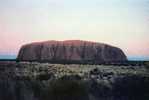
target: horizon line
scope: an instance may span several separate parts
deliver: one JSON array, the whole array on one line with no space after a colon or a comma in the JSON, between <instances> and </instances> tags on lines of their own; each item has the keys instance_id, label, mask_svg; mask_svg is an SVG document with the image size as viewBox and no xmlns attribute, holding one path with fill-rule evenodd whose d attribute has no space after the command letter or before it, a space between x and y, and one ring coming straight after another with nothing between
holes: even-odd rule
<instances>
[{"instance_id":1,"label":"horizon line","mask_svg":"<svg viewBox=\"0 0 149 100\"><path fill-rule=\"evenodd\" d=\"M149 56L127 56L128 61L149 61ZM6 60L9 59L7 60L11 59L13 60L17 59L17 54L0 54L0 60Z\"/></svg>"}]
</instances>

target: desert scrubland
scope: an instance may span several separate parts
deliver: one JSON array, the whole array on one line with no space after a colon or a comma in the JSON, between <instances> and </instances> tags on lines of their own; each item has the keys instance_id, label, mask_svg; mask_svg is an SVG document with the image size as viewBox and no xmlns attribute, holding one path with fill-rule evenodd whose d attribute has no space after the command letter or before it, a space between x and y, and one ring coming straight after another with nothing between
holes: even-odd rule
<instances>
[{"instance_id":1,"label":"desert scrubland","mask_svg":"<svg viewBox=\"0 0 149 100\"><path fill-rule=\"evenodd\" d=\"M28 62L16 62L10 61L12 62L1 61L0 64L0 99L3 100L149 100L149 77L148 62L141 66L127 66L121 65L117 66L111 65L97 65L65 64L52 64L48 63Z\"/></svg>"}]
</instances>

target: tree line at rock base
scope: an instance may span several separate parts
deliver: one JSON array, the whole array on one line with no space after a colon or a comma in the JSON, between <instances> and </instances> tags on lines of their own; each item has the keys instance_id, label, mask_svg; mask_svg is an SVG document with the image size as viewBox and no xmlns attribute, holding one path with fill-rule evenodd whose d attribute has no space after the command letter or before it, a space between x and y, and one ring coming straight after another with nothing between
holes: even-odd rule
<instances>
[{"instance_id":1,"label":"tree line at rock base","mask_svg":"<svg viewBox=\"0 0 149 100\"><path fill-rule=\"evenodd\" d=\"M108 65L123 66L149 66L149 61L125 61L121 62L123 61L119 62L93 62L88 60L82 61L70 60L72 61L64 60L25 60L11 59L0 59L0 61L7 61L5 62L9 61L12 62L10 61L14 62L12 61L19 62L33 62L46 63L61 64L82 64L86 65L84 64L97 65Z\"/></svg>"},{"instance_id":2,"label":"tree line at rock base","mask_svg":"<svg viewBox=\"0 0 149 100\"><path fill-rule=\"evenodd\" d=\"M106 62L108 61L104 62L104 61L101 62L97 61L99 62L94 62L91 60L78 61L80 60L76 61L78 60L70 60L72 61L64 60L23 60L27 62L33 62L46 63L61 64L82 64L86 65L84 64L95 65L108 65L123 66L142 66L146 65L149 61L122 61L112 62L113 61ZM18 62L23 62L23 61L17 60L15 61Z\"/></svg>"}]
</instances>

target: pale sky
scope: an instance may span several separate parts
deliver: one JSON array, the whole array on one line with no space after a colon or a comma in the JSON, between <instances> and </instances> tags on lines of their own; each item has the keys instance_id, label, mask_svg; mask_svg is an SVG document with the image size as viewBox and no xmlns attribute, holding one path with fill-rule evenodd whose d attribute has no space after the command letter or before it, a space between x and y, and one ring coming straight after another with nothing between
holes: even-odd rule
<instances>
[{"instance_id":1,"label":"pale sky","mask_svg":"<svg viewBox=\"0 0 149 100\"><path fill-rule=\"evenodd\" d=\"M119 47L124 51L127 56L149 56L149 0L0 0L0 55L5 54L16 55L21 45L28 43L37 41L58 40L67 40L74 39L94 41L110 44Z\"/></svg>"}]
</instances>

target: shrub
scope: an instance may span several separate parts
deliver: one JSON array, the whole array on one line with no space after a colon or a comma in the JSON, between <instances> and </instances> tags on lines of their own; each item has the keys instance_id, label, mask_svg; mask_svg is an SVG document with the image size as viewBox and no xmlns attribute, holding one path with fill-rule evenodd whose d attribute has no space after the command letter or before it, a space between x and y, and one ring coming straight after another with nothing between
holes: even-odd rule
<instances>
[{"instance_id":1,"label":"shrub","mask_svg":"<svg viewBox=\"0 0 149 100\"><path fill-rule=\"evenodd\" d=\"M109 100L107 99L110 98L112 95L112 89L111 85L108 81L106 82L102 81L98 82L95 80L90 80L91 83L90 86L89 90L90 94L91 94L95 97L99 99L105 100Z\"/></svg>"},{"instance_id":2,"label":"shrub","mask_svg":"<svg viewBox=\"0 0 149 100\"><path fill-rule=\"evenodd\" d=\"M44 73L46 74L41 74L36 76L36 79L41 81L44 80L48 80L52 77L54 77L53 74Z\"/></svg>"},{"instance_id":3,"label":"shrub","mask_svg":"<svg viewBox=\"0 0 149 100\"><path fill-rule=\"evenodd\" d=\"M144 63L145 68L149 71L149 61L147 61L145 62Z\"/></svg>"},{"instance_id":4,"label":"shrub","mask_svg":"<svg viewBox=\"0 0 149 100\"><path fill-rule=\"evenodd\" d=\"M114 87L113 91L115 98L118 97L122 98L120 99L125 98L125 100L149 100L149 77L145 77L137 75L132 75L130 76L126 76L122 78L117 78L115 79L115 83L113 87Z\"/></svg>"},{"instance_id":5,"label":"shrub","mask_svg":"<svg viewBox=\"0 0 149 100\"><path fill-rule=\"evenodd\" d=\"M48 88L48 92L46 93L48 93L46 97L46 100L88 100L88 96L86 88L84 83L80 80L74 80L76 79L69 80L72 78L64 78L56 80L55 80L51 82Z\"/></svg>"}]
</instances>

